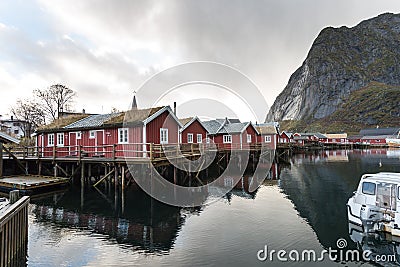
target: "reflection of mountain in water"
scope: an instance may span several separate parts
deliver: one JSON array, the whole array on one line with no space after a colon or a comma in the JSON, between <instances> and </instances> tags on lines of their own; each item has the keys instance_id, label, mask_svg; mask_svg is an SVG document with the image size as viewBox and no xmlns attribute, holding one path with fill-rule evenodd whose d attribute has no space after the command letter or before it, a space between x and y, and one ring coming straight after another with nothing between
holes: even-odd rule
<instances>
[{"instance_id":1,"label":"reflection of mountain in water","mask_svg":"<svg viewBox=\"0 0 400 267\"><path fill-rule=\"evenodd\" d=\"M290 172L284 169L281 174L281 187L283 191L294 204L299 213L299 215L307 220L317 235L319 240L324 247L336 247L336 242L338 238L348 238L348 225L346 205L348 199L356 188L362 174L366 172L374 172L385 171L395 169L400 170L400 161L395 165L379 168L378 164L365 168L364 157L368 157L368 155L358 156L350 151L348 155L349 161L331 161L325 151L320 154L314 155L297 155L293 160Z\"/></svg>"}]
</instances>

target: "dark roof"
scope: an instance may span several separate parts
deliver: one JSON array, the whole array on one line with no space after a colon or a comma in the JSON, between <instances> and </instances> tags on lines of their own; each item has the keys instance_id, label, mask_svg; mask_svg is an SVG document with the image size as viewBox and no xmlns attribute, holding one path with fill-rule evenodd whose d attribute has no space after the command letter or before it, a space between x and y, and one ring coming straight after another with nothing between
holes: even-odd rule
<instances>
[{"instance_id":1,"label":"dark roof","mask_svg":"<svg viewBox=\"0 0 400 267\"><path fill-rule=\"evenodd\" d=\"M224 125L218 133L226 133L230 134L239 133L243 132L249 124L247 123L230 123L225 125Z\"/></svg>"},{"instance_id":2,"label":"dark roof","mask_svg":"<svg viewBox=\"0 0 400 267\"><path fill-rule=\"evenodd\" d=\"M49 124L47 125L42 126L38 128L37 132L43 132L53 130L63 129L66 126L73 123L78 121L91 115L89 114L80 114L78 115L72 115L61 117L60 118L55 120Z\"/></svg>"},{"instance_id":3,"label":"dark roof","mask_svg":"<svg viewBox=\"0 0 400 267\"><path fill-rule=\"evenodd\" d=\"M70 129L89 128L94 128L102 126L104 123L114 117L116 117L120 115L120 113L113 113L109 114L92 115L70 124L64 127L66 129Z\"/></svg>"},{"instance_id":4,"label":"dark roof","mask_svg":"<svg viewBox=\"0 0 400 267\"><path fill-rule=\"evenodd\" d=\"M366 140L367 139L383 139L390 138L394 138L397 136L391 135L377 135L375 136L372 135L368 136L364 136L360 139Z\"/></svg>"},{"instance_id":5,"label":"dark roof","mask_svg":"<svg viewBox=\"0 0 400 267\"><path fill-rule=\"evenodd\" d=\"M360 130L359 134L363 136L369 136L388 135L396 135L399 133L400 129L400 127L393 127L389 128L374 128L364 129Z\"/></svg>"},{"instance_id":6,"label":"dark roof","mask_svg":"<svg viewBox=\"0 0 400 267\"><path fill-rule=\"evenodd\" d=\"M218 131L221 127L223 123L224 122L220 122L217 120L209 120L211 121L207 121L203 122L203 124L209 134L214 135L212 134L217 134Z\"/></svg>"},{"instance_id":7,"label":"dark roof","mask_svg":"<svg viewBox=\"0 0 400 267\"><path fill-rule=\"evenodd\" d=\"M240 123L242 122L230 122L233 121L240 121L236 119L215 119L217 120L212 120L203 122L203 124L209 134L213 135L216 134L222 134L226 133L229 134L240 133L244 131L245 129L249 124L248 122Z\"/></svg>"},{"instance_id":8,"label":"dark roof","mask_svg":"<svg viewBox=\"0 0 400 267\"><path fill-rule=\"evenodd\" d=\"M238 119L234 118L227 118L223 119L217 119L215 120L221 123L221 124L225 122L226 121L229 123L240 123L242 122Z\"/></svg>"},{"instance_id":9,"label":"dark roof","mask_svg":"<svg viewBox=\"0 0 400 267\"><path fill-rule=\"evenodd\" d=\"M349 140L360 139L364 136L360 135L352 135L354 136L349 136L347 139Z\"/></svg>"},{"instance_id":10,"label":"dark roof","mask_svg":"<svg viewBox=\"0 0 400 267\"><path fill-rule=\"evenodd\" d=\"M326 136L321 133L317 132L315 133L297 133L300 134L302 136L316 136L318 138L327 138Z\"/></svg>"}]
</instances>

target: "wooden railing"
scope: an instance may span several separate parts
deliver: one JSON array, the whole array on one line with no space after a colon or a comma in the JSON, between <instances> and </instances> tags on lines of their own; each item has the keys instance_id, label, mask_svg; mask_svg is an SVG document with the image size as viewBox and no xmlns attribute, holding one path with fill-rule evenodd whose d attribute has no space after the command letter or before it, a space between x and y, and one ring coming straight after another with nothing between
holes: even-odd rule
<instances>
[{"instance_id":1,"label":"wooden railing","mask_svg":"<svg viewBox=\"0 0 400 267\"><path fill-rule=\"evenodd\" d=\"M26 253L27 240L28 234L28 211L29 197L23 197L14 204L10 204L2 209L0 209L0 267L13 266L12 262L18 258Z\"/></svg>"},{"instance_id":2,"label":"wooden railing","mask_svg":"<svg viewBox=\"0 0 400 267\"><path fill-rule=\"evenodd\" d=\"M154 159L168 156L172 157L175 155L177 156L181 154L186 155L196 155L200 154L200 151L207 151L216 150L220 151L233 150L260 150L261 144L212 144L204 143L182 144L164 144L142 143L132 143L128 144L101 145L95 146L84 146L78 145L74 146L26 147L13 147L8 150L16 157L21 159L30 158L54 158L76 158L80 159L85 158L99 158L116 159L120 158L133 159L145 158ZM7 154L3 154L6 156L11 157Z\"/></svg>"}]
</instances>

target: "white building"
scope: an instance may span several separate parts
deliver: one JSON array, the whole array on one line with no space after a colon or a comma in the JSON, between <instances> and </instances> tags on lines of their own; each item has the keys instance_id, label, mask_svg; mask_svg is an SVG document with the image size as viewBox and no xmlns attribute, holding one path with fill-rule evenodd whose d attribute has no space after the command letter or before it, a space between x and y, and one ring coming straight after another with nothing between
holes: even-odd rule
<instances>
[{"instance_id":1,"label":"white building","mask_svg":"<svg viewBox=\"0 0 400 267\"><path fill-rule=\"evenodd\" d=\"M25 136L24 130L27 123L27 122L20 120L15 119L12 115L9 119L4 119L2 115L0 115L0 131L2 131L10 135L20 139L21 138Z\"/></svg>"}]
</instances>

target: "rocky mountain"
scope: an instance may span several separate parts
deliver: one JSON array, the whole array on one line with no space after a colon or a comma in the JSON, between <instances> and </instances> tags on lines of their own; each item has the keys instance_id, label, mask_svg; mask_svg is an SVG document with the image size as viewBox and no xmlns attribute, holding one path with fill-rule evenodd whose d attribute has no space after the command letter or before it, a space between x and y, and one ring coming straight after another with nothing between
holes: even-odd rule
<instances>
[{"instance_id":1,"label":"rocky mountain","mask_svg":"<svg viewBox=\"0 0 400 267\"><path fill-rule=\"evenodd\" d=\"M308 123L335 117L333 113L344 108L343 105L352 105L348 101L352 92L377 84L382 91L391 88L393 94L400 94L400 90L392 90L400 85L400 14L385 13L374 18L366 20L351 28L345 27L336 28L330 27L323 29L315 40L304 62L291 76L287 85L274 102L267 116L266 121L296 120ZM368 124L368 118L362 115L372 112L364 112L366 107L370 107L382 94L371 94L361 106L357 106L360 110L352 110L359 115L358 119ZM378 118L371 118L369 124L376 124L380 122ZM399 118L399 114L389 113L392 117ZM385 93L386 98L392 96ZM372 101L370 106L368 101Z\"/></svg>"}]
</instances>

